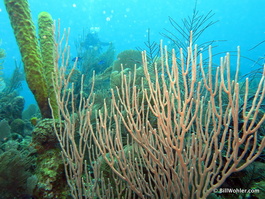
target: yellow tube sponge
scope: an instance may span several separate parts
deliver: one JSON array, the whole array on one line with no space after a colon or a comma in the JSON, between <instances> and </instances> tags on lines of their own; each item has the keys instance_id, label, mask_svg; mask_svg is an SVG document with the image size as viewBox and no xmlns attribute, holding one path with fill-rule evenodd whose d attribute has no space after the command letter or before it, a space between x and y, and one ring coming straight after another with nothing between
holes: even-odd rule
<instances>
[{"instance_id":1,"label":"yellow tube sponge","mask_svg":"<svg viewBox=\"0 0 265 199\"><path fill-rule=\"evenodd\" d=\"M44 118L51 117L51 113L50 108L48 102L48 91L46 81L41 54L36 33L35 27L32 21L30 11L27 0L4 0L7 12L8 12L11 23L20 51L24 65L26 75L26 79L29 87L33 93L38 104L42 115Z\"/></svg>"},{"instance_id":2,"label":"yellow tube sponge","mask_svg":"<svg viewBox=\"0 0 265 199\"><path fill-rule=\"evenodd\" d=\"M52 77L53 78L52 74L55 72L54 69L55 59L54 61L55 55L55 44L54 37L53 20L50 14L46 12L41 12L38 17L38 30L40 46L43 65L47 88L48 88L48 97L50 98L50 102L55 116L57 118L56 112L57 114L58 107L54 90L53 81Z\"/></svg>"}]
</instances>

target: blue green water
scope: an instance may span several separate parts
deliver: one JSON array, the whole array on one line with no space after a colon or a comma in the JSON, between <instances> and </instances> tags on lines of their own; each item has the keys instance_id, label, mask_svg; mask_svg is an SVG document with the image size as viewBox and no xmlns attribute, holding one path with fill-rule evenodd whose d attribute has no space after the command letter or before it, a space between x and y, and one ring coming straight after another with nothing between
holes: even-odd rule
<instances>
[{"instance_id":1,"label":"blue green water","mask_svg":"<svg viewBox=\"0 0 265 199\"><path fill-rule=\"evenodd\" d=\"M88 32L91 27L99 27L99 36L102 41L111 42L115 45L116 54L126 49L134 49L137 47L144 47L144 43L147 39L147 29L150 28L151 32L151 40L158 41L164 38L164 44L169 44L167 40L161 34L166 30L174 31L168 20L169 15L177 22L181 22L181 19L192 15L195 4L195 0L113 0L63 0L59 1L51 0L42 1L38 0L29 0L29 4L32 12L32 18L36 24L38 14L42 11L46 11L50 13L54 19L61 18L61 28L71 28L71 33L69 43L71 46L71 56L76 57L76 51L74 43L83 33L83 31ZM248 50L265 39L265 16L264 12L265 0L197 0L197 10L202 14L206 14L211 10L215 15L210 19L218 22L205 31L200 39L201 41L218 40L227 40L224 42L218 42L218 47L215 52L235 51L237 46L241 46L242 55L246 56L254 60L256 60L264 56L265 50L265 43L250 51ZM20 63L20 56L14 35L2 0L0 3L0 39L2 39L2 43L1 47L5 49L7 54L4 65L4 74L8 76L11 74L14 68L14 58ZM253 62L246 60L242 60L241 67L242 72L246 73L253 70ZM26 98L26 103L30 104L33 100L31 93L26 87L26 83L21 94Z\"/></svg>"}]
</instances>

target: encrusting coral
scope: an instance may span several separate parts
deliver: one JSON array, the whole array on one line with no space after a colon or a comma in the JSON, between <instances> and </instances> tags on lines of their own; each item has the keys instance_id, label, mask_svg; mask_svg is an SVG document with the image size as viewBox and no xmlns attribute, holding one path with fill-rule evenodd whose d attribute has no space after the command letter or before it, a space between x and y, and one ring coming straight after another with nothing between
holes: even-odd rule
<instances>
[{"instance_id":1,"label":"encrusting coral","mask_svg":"<svg viewBox=\"0 0 265 199\"><path fill-rule=\"evenodd\" d=\"M60 149L58 143L56 135L53 131L54 125L52 119L44 119L39 122L35 128L32 133L32 145L36 150L38 154L37 160L36 169L35 173L38 179L38 183L36 188L34 191L34 196L37 198L49 199L50 198L66 198L68 194L68 187L66 183L66 177L65 177L63 161L61 157Z\"/></svg>"}]
</instances>

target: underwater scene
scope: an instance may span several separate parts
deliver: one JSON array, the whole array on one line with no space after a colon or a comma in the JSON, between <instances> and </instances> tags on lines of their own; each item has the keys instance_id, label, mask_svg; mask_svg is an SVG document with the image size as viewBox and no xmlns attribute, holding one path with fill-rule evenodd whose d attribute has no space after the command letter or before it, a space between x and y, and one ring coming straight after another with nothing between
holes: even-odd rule
<instances>
[{"instance_id":1,"label":"underwater scene","mask_svg":"<svg viewBox=\"0 0 265 199\"><path fill-rule=\"evenodd\" d=\"M73 0L0 0L0 199L169 199L265 199L265 29L264 0Z\"/></svg>"}]
</instances>

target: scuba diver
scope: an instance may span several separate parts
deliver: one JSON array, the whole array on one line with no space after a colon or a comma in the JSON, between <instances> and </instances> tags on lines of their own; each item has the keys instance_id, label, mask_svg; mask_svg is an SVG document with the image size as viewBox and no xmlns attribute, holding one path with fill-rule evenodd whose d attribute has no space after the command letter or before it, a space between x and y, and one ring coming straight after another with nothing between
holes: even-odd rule
<instances>
[{"instance_id":1,"label":"scuba diver","mask_svg":"<svg viewBox=\"0 0 265 199\"><path fill-rule=\"evenodd\" d=\"M99 39L99 35L98 34L101 28L97 27L91 27L90 30L80 43L80 47L78 55L76 57L72 58L72 62L76 62L77 66L82 72L84 74L92 74L92 71L95 71L97 73L103 72L104 70L112 64L114 55L114 48L112 42L103 42ZM103 48L106 47L106 49Z\"/></svg>"},{"instance_id":2,"label":"scuba diver","mask_svg":"<svg viewBox=\"0 0 265 199\"><path fill-rule=\"evenodd\" d=\"M98 33L100 30L100 28L98 27L91 27L90 30L91 31L87 34L85 39L84 42L81 43L81 47L82 47L87 50L93 50L99 53L102 51L102 47L105 46L109 46L110 44L110 42L104 42L100 41L98 34Z\"/></svg>"}]
</instances>

